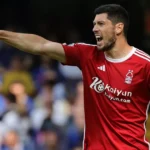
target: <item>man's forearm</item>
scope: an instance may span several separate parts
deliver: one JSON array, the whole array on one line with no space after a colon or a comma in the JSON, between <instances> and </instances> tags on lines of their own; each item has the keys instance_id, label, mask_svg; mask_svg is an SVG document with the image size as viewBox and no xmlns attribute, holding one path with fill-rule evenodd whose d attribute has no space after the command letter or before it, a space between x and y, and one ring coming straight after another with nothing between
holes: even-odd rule
<instances>
[{"instance_id":1,"label":"man's forearm","mask_svg":"<svg viewBox=\"0 0 150 150\"><path fill-rule=\"evenodd\" d=\"M41 53L42 45L47 42L47 40L37 35L31 34L17 33L8 31L0 30L0 40L1 40L10 45L18 49L22 50L26 52L37 54L40 54Z\"/></svg>"}]
</instances>

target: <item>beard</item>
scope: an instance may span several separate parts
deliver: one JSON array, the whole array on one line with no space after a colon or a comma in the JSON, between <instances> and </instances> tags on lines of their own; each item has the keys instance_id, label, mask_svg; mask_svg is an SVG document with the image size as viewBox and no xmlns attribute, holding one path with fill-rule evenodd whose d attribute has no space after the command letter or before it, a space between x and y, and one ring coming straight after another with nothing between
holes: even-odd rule
<instances>
[{"instance_id":1,"label":"beard","mask_svg":"<svg viewBox=\"0 0 150 150\"><path fill-rule=\"evenodd\" d=\"M97 46L98 50L106 51L110 51L114 46L116 42L116 38L117 37L113 36L110 38L105 42L104 41L104 46L100 48L101 47Z\"/></svg>"}]
</instances>

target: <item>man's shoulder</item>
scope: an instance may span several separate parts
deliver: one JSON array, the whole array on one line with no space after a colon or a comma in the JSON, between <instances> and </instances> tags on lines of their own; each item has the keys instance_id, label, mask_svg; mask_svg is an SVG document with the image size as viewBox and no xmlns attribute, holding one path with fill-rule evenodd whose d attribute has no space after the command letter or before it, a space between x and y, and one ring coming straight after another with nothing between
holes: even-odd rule
<instances>
[{"instance_id":1,"label":"man's shoulder","mask_svg":"<svg viewBox=\"0 0 150 150\"><path fill-rule=\"evenodd\" d=\"M136 57L137 62L141 63L150 64L150 55L144 51L137 48L136 47L134 54Z\"/></svg>"},{"instance_id":2,"label":"man's shoulder","mask_svg":"<svg viewBox=\"0 0 150 150\"><path fill-rule=\"evenodd\" d=\"M97 47L97 45L87 43L81 42L77 43L75 43L82 46L93 47Z\"/></svg>"},{"instance_id":3,"label":"man's shoulder","mask_svg":"<svg viewBox=\"0 0 150 150\"><path fill-rule=\"evenodd\" d=\"M70 46L76 46L80 48L84 48L93 49L97 48L97 46L93 44L83 43L79 42L81 43L74 43L67 45Z\"/></svg>"}]
</instances>

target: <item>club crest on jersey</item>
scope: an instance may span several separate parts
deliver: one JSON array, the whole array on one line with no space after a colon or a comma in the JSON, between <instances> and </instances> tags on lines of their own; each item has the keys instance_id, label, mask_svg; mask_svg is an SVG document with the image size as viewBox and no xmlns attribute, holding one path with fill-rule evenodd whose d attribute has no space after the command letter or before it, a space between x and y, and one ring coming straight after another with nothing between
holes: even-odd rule
<instances>
[{"instance_id":1,"label":"club crest on jersey","mask_svg":"<svg viewBox=\"0 0 150 150\"><path fill-rule=\"evenodd\" d=\"M133 75L133 70L128 70L128 71L125 78L125 83L127 84L131 84L132 83Z\"/></svg>"}]
</instances>

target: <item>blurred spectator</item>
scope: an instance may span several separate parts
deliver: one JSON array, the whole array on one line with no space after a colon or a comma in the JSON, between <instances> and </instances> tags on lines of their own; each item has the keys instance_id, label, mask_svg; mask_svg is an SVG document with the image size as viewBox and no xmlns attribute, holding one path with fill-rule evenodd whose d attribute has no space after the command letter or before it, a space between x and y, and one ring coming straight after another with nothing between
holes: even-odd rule
<instances>
[{"instance_id":1,"label":"blurred spectator","mask_svg":"<svg viewBox=\"0 0 150 150\"><path fill-rule=\"evenodd\" d=\"M58 82L60 83L55 84L53 88L53 97L54 101L64 99L66 99L66 88L63 82Z\"/></svg>"},{"instance_id":2,"label":"blurred spectator","mask_svg":"<svg viewBox=\"0 0 150 150\"><path fill-rule=\"evenodd\" d=\"M35 104L35 108L32 112L31 114L31 118L32 126L35 132L38 132L41 128L43 123L46 118L51 116L52 109L53 97L52 89L54 85L55 82L51 81L44 81L46 82L41 85L41 89L37 95L35 96L34 100Z\"/></svg>"},{"instance_id":3,"label":"blurred spectator","mask_svg":"<svg viewBox=\"0 0 150 150\"><path fill-rule=\"evenodd\" d=\"M82 93L83 91L82 86L83 88L83 83L81 82L80 81L77 85L76 89L77 93L75 98L72 104L72 110L71 121L70 121L66 131L65 136L64 149L67 150L73 149L78 147L82 147L83 136L84 130L84 108L83 97L83 93Z\"/></svg>"},{"instance_id":4,"label":"blurred spectator","mask_svg":"<svg viewBox=\"0 0 150 150\"><path fill-rule=\"evenodd\" d=\"M19 132L20 132L21 129L22 131L20 124L20 120L21 122L19 114L14 110L10 110L4 115L2 120L5 125L9 127L9 129L15 130Z\"/></svg>"},{"instance_id":5,"label":"blurred spectator","mask_svg":"<svg viewBox=\"0 0 150 150\"><path fill-rule=\"evenodd\" d=\"M37 97L35 99L36 104L35 102L35 104L36 108L32 111L31 115L31 119L32 125L35 131L39 131L42 126L42 125L44 121L47 117L51 117L52 109L52 102L53 104L52 95L52 87L51 83L48 82L47 84L47 82L42 86L41 91Z\"/></svg>"},{"instance_id":6,"label":"blurred spectator","mask_svg":"<svg viewBox=\"0 0 150 150\"><path fill-rule=\"evenodd\" d=\"M60 99L56 101L54 101L53 106L53 111L52 120L56 125L60 127L60 128L65 126L67 124L71 111L70 105L69 104L67 100L65 99Z\"/></svg>"},{"instance_id":7,"label":"blurred spectator","mask_svg":"<svg viewBox=\"0 0 150 150\"><path fill-rule=\"evenodd\" d=\"M82 78L82 74L80 70L76 67L72 66L74 67L70 66L64 66L60 64L59 65L59 69L61 73L65 78L69 80L69 79L72 80L81 80Z\"/></svg>"},{"instance_id":8,"label":"blurred spectator","mask_svg":"<svg viewBox=\"0 0 150 150\"><path fill-rule=\"evenodd\" d=\"M11 130L6 134L5 134L4 138L4 142L2 146L1 150L35 150L34 145L30 143L26 144L28 143L25 143L21 142L20 137L19 139L19 135L15 130Z\"/></svg>"},{"instance_id":9,"label":"blurred spectator","mask_svg":"<svg viewBox=\"0 0 150 150\"><path fill-rule=\"evenodd\" d=\"M58 68L60 73L64 78L65 80L64 84L66 89L66 90L68 94L74 94L75 88L77 83L82 80L82 74L80 70L76 67L72 66L74 67L70 66L64 66L61 64L60 63Z\"/></svg>"},{"instance_id":10,"label":"blurred spectator","mask_svg":"<svg viewBox=\"0 0 150 150\"><path fill-rule=\"evenodd\" d=\"M41 86L45 81L50 80L56 81L57 79L57 72L56 74L55 70L52 69L52 60L47 56L40 56L40 65L39 63L38 67L34 68L32 72L35 85L38 91L40 90Z\"/></svg>"},{"instance_id":11,"label":"blurred spectator","mask_svg":"<svg viewBox=\"0 0 150 150\"><path fill-rule=\"evenodd\" d=\"M58 150L60 149L59 145L60 147L58 140L59 142L59 135L56 133L58 132L53 126L52 128L50 124L47 126L50 126L46 129L42 129L41 132L41 134L39 138L40 142L36 145L39 146L35 149L38 150Z\"/></svg>"},{"instance_id":12,"label":"blurred spectator","mask_svg":"<svg viewBox=\"0 0 150 150\"><path fill-rule=\"evenodd\" d=\"M49 101L52 102L53 100L53 89L52 91L54 84L55 86L55 80L46 80L42 85L41 83L41 88L39 92L37 94L34 99L35 99L35 103L37 107L43 107L41 106L45 105L45 101Z\"/></svg>"},{"instance_id":13,"label":"blurred spectator","mask_svg":"<svg viewBox=\"0 0 150 150\"><path fill-rule=\"evenodd\" d=\"M20 137L21 141L25 142L29 140L30 139L30 135L28 133L31 127L30 119L27 112L27 108L26 105L22 105L18 104L15 96L16 95L10 94L6 96L8 97L7 98L8 110L3 114L2 119L2 121L5 125L9 127L9 129L17 131Z\"/></svg>"},{"instance_id":14,"label":"blurred spectator","mask_svg":"<svg viewBox=\"0 0 150 150\"><path fill-rule=\"evenodd\" d=\"M40 131L37 136L37 140L38 150L58 150L60 145L59 142L60 139L59 139L61 136L61 132L59 128L53 123L51 118L52 114L52 103L47 101L46 105L45 105L47 108L48 112L42 124Z\"/></svg>"},{"instance_id":15,"label":"blurred spectator","mask_svg":"<svg viewBox=\"0 0 150 150\"><path fill-rule=\"evenodd\" d=\"M9 131L9 127L2 121L0 121L0 150L1 150L2 145L3 143L3 139L6 133Z\"/></svg>"},{"instance_id":16,"label":"blurred spectator","mask_svg":"<svg viewBox=\"0 0 150 150\"><path fill-rule=\"evenodd\" d=\"M32 76L28 73L30 72L24 71L24 67L22 62L23 62L20 56L16 56L14 57L13 57L10 63L10 67L8 71L4 73L3 81L2 92L6 94L8 93L8 90L9 86L12 82L17 80L22 81L23 84L24 82L26 92L31 95L34 93L35 88L33 83Z\"/></svg>"},{"instance_id":17,"label":"blurred spectator","mask_svg":"<svg viewBox=\"0 0 150 150\"><path fill-rule=\"evenodd\" d=\"M18 80L15 81L15 80L11 83L10 84L8 88L9 92L14 95L16 99L16 103L19 107L18 106L19 111L23 111L21 112L24 113L22 112L27 113L29 114L32 110L34 107L34 103L32 98L27 94L24 83L22 81Z\"/></svg>"}]
</instances>

